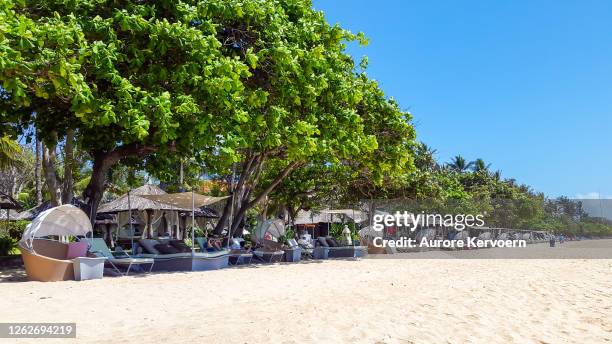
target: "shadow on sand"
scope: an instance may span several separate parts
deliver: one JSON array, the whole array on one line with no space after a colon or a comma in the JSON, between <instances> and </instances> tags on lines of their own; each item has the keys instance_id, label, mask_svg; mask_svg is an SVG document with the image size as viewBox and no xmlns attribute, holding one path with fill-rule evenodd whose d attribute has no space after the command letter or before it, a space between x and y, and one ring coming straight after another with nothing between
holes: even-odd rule
<instances>
[{"instance_id":1,"label":"shadow on sand","mask_svg":"<svg viewBox=\"0 0 612 344\"><path fill-rule=\"evenodd\" d=\"M12 268L10 269L0 270L0 283L20 282L24 282L27 281L26 271L22 268Z\"/></svg>"}]
</instances>

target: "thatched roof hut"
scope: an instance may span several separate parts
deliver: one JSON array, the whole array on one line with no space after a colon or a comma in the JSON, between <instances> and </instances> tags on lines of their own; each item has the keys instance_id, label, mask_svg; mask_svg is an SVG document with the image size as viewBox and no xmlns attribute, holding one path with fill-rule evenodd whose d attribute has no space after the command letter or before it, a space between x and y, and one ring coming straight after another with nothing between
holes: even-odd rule
<instances>
[{"instance_id":1,"label":"thatched roof hut","mask_svg":"<svg viewBox=\"0 0 612 344\"><path fill-rule=\"evenodd\" d=\"M46 201L33 208L24 211L18 214L16 218L18 220L32 220L38 216L41 213L53 207L50 201ZM75 197L71 200L70 204L74 205L82 210L88 215L90 214L90 208L87 204L80 200Z\"/></svg>"},{"instance_id":2,"label":"thatched roof hut","mask_svg":"<svg viewBox=\"0 0 612 344\"><path fill-rule=\"evenodd\" d=\"M342 223L344 219L342 218L346 218L353 222L358 223L364 222L368 219L366 214L362 211L349 209L338 209L336 210L325 209L321 210L313 211L300 210L294 220L294 225L299 225L323 223Z\"/></svg>"},{"instance_id":3,"label":"thatched roof hut","mask_svg":"<svg viewBox=\"0 0 612 344\"><path fill-rule=\"evenodd\" d=\"M0 209L17 209L17 210L21 209L21 207L18 202L9 195L8 195L4 193L0 192Z\"/></svg>"},{"instance_id":4,"label":"thatched roof hut","mask_svg":"<svg viewBox=\"0 0 612 344\"><path fill-rule=\"evenodd\" d=\"M332 217L328 214L321 213L320 211L314 211L300 210L294 220L294 224L297 225L313 224L322 223L327 223L332 221ZM335 218L336 222L341 222L340 219L336 219Z\"/></svg>"},{"instance_id":5,"label":"thatched roof hut","mask_svg":"<svg viewBox=\"0 0 612 344\"><path fill-rule=\"evenodd\" d=\"M132 210L134 211L145 210L171 210L188 211L191 209L185 209L147 199L143 197L139 197L139 195L159 195L166 194L166 192L157 186L151 184L146 184L129 192L129 203L127 193L112 201L104 204L98 209L98 213L115 213Z\"/></svg>"}]
</instances>

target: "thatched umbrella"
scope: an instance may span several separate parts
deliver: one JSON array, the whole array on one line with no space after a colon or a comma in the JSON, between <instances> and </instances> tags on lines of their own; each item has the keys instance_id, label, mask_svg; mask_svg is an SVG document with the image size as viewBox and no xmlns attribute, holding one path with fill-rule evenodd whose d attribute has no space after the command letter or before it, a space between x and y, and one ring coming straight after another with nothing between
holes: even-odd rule
<instances>
[{"instance_id":1,"label":"thatched umbrella","mask_svg":"<svg viewBox=\"0 0 612 344\"><path fill-rule=\"evenodd\" d=\"M321 212L304 210L299 210L293 222L294 225L302 225L322 223L333 221L332 217L328 214L322 214Z\"/></svg>"},{"instance_id":2,"label":"thatched umbrella","mask_svg":"<svg viewBox=\"0 0 612 344\"><path fill-rule=\"evenodd\" d=\"M28 220L30 221L37 217L39 214L49 209L54 207L50 201L45 201L39 205L30 209L23 211L17 215L17 220ZM71 200L70 204L74 205L82 210L87 214L89 214L89 206L85 203L75 197Z\"/></svg>"},{"instance_id":3,"label":"thatched umbrella","mask_svg":"<svg viewBox=\"0 0 612 344\"><path fill-rule=\"evenodd\" d=\"M6 220L6 229L8 233L9 227L9 221L11 220L10 211L12 209L21 209L21 207L18 202L9 195L2 193L0 193L0 210L5 210L7 214L3 215Z\"/></svg>"},{"instance_id":4,"label":"thatched umbrella","mask_svg":"<svg viewBox=\"0 0 612 344\"><path fill-rule=\"evenodd\" d=\"M8 195L4 193L0 192L0 209L21 209L21 207L18 202L9 195Z\"/></svg>"},{"instance_id":5,"label":"thatched umbrella","mask_svg":"<svg viewBox=\"0 0 612 344\"><path fill-rule=\"evenodd\" d=\"M179 193L167 194L168 193L160 194L152 194L142 195L142 197L157 202L173 206L175 210L179 208L187 209L191 212L194 208L198 208L213 204L229 197L229 196L216 197L212 196L202 195L192 192L183 192Z\"/></svg>"},{"instance_id":6,"label":"thatched umbrella","mask_svg":"<svg viewBox=\"0 0 612 344\"><path fill-rule=\"evenodd\" d=\"M143 197L145 195L149 196L154 195L163 195L168 194L156 185L147 184L132 190L112 201L104 204L98 209L98 213L117 213L125 211L138 210L175 210L190 211L192 207L182 208Z\"/></svg>"},{"instance_id":7,"label":"thatched umbrella","mask_svg":"<svg viewBox=\"0 0 612 344\"><path fill-rule=\"evenodd\" d=\"M363 212L359 210L349 209L325 209L321 211L321 213L328 214L333 217L334 214L340 215L350 219L354 222L356 223L360 223L365 221L369 219L368 218L367 215Z\"/></svg>"}]
</instances>

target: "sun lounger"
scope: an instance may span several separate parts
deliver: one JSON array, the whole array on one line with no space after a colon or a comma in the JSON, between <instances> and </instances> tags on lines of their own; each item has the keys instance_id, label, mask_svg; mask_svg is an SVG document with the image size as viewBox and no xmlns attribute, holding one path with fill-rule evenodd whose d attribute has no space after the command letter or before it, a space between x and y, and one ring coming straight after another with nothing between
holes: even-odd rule
<instances>
[{"instance_id":1,"label":"sun lounger","mask_svg":"<svg viewBox=\"0 0 612 344\"><path fill-rule=\"evenodd\" d=\"M119 257L116 257L106 244L103 238L84 238L80 240L84 240L88 242L90 247L88 251L96 256L106 258L109 263L117 272L122 273L118 266L127 267L125 275L127 276L134 265L138 266L150 264L148 272L152 271L155 262L152 258L130 257L126 252L121 252Z\"/></svg>"},{"instance_id":2,"label":"sun lounger","mask_svg":"<svg viewBox=\"0 0 612 344\"><path fill-rule=\"evenodd\" d=\"M141 257L146 257L155 261L153 271L202 271L220 269L228 266L229 258L229 250L197 252L192 251L188 252L165 253L159 251L160 247L155 245L157 245L170 242L167 240L157 240L149 239L140 241L141 246L147 252L142 254ZM187 245L178 245L185 247Z\"/></svg>"},{"instance_id":3,"label":"sun lounger","mask_svg":"<svg viewBox=\"0 0 612 344\"><path fill-rule=\"evenodd\" d=\"M317 242L321 245L318 247L325 247L329 249L328 256L330 258L357 258L365 256L368 254L368 246L346 245L340 245L337 241L330 237L318 237ZM324 245L327 244L327 246Z\"/></svg>"},{"instance_id":4,"label":"sun lounger","mask_svg":"<svg viewBox=\"0 0 612 344\"><path fill-rule=\"evenodd\" d=\"M237 265L250 264L252 260L253 254L252 252L243 249L233 248L229 248L229 265ZM218 252L218 249L211 247L208 243L208 238L202 237L195 237L196 241L202 253L203 252L207 252L209 253ZM224 251L227 249L223 249Z\"/></svg>"},{"instance_id":5,"label":"sun lounger","mask_svg":"<svg viewBox=\"0 0 612 344\"><path fill-rule=\"evenodd\" d=\"M283 258L285 253L280 244L276 242L268 240L263 240L258 247L253 250L253 254L255 258L262 262L267 263L272 263L281 262Z\"/></svg>"},{"instance_id":6,"label":"sun lounger","mask_svg":"<svg viewBox=\"0 0 612 344\"><path fill-rule=\"evenodd\" d=\"M284 251L280 250L272 250L262 247L254 250L253 253L254 257L265 263L274 263L282 261L282 260L284 256Z\"/></svg>"},{"instance_id":7,"label":"sun lounger","mask_svg":"<svg viewBox=\"0 0 612 344\"><path fill-rule=\"evenodd\" d=\"M245 249L241 247L240 242L245 240L241 238L232 238L230 242L231 243L229 248L230 250L230 265L239 265L250 264L252 260L253 254L250 250Z\"/></svg>"}]
</instances>

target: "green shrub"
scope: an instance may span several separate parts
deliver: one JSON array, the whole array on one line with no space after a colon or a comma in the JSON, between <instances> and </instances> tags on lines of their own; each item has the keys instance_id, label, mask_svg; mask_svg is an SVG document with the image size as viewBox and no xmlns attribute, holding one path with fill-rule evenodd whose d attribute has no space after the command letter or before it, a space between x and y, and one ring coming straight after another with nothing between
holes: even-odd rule
<instances>
[{"instance_id":1,"label":"green shrub","mask_svg":"<svg viewBox=\"0 0 612 344\"><path fill-rule=\"evenodd\" d=\"M12 253L17 248L17 244L18 240L17 240L5 235L1 235L3 236L0 236L0 256L6 256Z\"/></svg>"},{"instance_id":2,"label":"green shrub","mask_svg":"<svg viewBox=\"0 0 612 344\"><path fill-rule=\"evenodd\" d=\"M343 232L345 225L346 227L347 225L351 232L351 237L354 238L356 234L358 239L358 233L357 233L355 224L351 222L345 224L341 223L332 223L329 231L329 235L338 240L340 240L344 238Z\"/></svg>"},{"instance_id":3,"label":"green shrub","mask_svg":"<svg viewBox=\"0 0 612 344\"><path fill-rule=\"evenodd\" d=\"M337 239L341 239L342 237L342 233L344 226L343 224L339 223L332 223L329 229L329 235L334 238Z\"/></svg>"},{"instance_id":4,"label":"green shrub","mask_svg":"<svg viewBox=\"0 0 612 344\"><path fill-rule=\"evenodd\" d=\"M20 220L22 221L8 221L8 236L13 239L20 240L26 227L31 221ZM0 233L6 233L7 222L0 219Z\"/></svg>"},{"instance_id":5,"label":"green shrub","mask_svg":"<svg viewBox=\"0 0 612 344\"><path fill-rule=\"evenodd\" d=\"M294 230L292 229L287 229L285 233L285 237L288 239L292 239L296 238L296 234Z\"/></svg>"}]
</instances>

